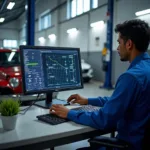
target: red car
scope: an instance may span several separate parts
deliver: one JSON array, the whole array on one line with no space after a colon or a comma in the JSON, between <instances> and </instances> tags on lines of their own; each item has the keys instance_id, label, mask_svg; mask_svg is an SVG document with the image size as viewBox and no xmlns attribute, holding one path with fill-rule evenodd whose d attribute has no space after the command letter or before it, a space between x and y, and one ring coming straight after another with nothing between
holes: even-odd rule
<instances>
[{"instance_id":1,"label":"red car","mask_svg":"<svg viewBox=\"0 0 150 150\"><path fill-rule=\"evenodd\" d=\"M19 98L24 101L29 100L34 100L38 97L37 96L36 94L27 96L21 94L23 93L22 88L22 79L20 63L20 55L19 50L4 49L0 49L0 95L18 95L22 96ZM58 92L53 92L53 98L56 98L58 94ZM45 94L41 94L40 99L45 98Z\"/></svg>"},{"instance_id":2,"label":"red car","mask_svg":"<svg viewBox=\"0 0 150 150\"><path fill-rule=\"evenodd\" d=\"M0 50L0 94L2 95L17 94L21 94L22 92L22 79L20 67L20 59L19 50L1 49Z\"/></svg>"}]
</instances>

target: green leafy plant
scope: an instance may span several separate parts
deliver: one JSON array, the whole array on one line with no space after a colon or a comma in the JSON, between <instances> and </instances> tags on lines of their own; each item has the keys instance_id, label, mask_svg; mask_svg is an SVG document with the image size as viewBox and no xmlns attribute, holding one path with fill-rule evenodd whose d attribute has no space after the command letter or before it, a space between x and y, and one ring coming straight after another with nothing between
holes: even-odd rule
<instances>
[{"instance_id":1,"label":"green leafy plant","mask_svg":"<svg viewBox=\"0 0 150 150\"><path fill-rule=\"evenodd\" d=\"M17 115L20 110L20 104L19 100L15 100L12 98L6 98L8 99L3 99L0 103L0 112L2 116L12 116Z\"/></svg>"}]
</instances>

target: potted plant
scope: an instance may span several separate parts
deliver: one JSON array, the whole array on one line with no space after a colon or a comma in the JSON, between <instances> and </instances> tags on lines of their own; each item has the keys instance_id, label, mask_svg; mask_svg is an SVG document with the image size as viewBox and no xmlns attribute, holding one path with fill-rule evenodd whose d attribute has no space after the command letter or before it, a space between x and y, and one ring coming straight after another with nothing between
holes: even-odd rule
<instances>
[{"instance_id":1,"label":"potted plant","mask_svg":"<svg viewBox=\"0 0 150 150\"><path fill-rule=\"evenodd\" d=\"M20 110L20 102L17 100L12 99L14 98L6 98L8 99L3 99L0 103L0 110L2 122L3 128L6 130L11 130L15 129L17 118L18 113Z\"/></svg>"}]
</instances>

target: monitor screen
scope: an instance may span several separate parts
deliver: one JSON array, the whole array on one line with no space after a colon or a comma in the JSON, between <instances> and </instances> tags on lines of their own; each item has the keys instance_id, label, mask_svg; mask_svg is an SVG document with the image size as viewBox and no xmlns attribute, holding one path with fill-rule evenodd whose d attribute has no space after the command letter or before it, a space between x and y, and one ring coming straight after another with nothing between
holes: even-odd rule
<instances>
[{"instance_id":1,"label":"monitor screen","mask_svg":"<svg viewBox=\"0 0 150 150\"><path fill-rule=\"evenodd\" d=\"M21 64L22 75L23 85L23 93L26 94L30 94L54 92L58 91L71 90L76 89L83 88L82 76L81 67L80 51L79 48L72 48L56 47L34 46L20 46Z\"/></svg>"}]
</instances>

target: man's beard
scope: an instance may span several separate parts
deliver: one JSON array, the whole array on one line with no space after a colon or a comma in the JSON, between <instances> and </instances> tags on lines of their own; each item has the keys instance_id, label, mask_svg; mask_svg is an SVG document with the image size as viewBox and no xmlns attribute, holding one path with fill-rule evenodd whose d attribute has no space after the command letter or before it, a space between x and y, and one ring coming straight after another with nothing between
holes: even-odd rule
<instances>
[{"instance_id":1,"label":"man's beard","mask_svg":"<svg viewBox=\"0 0 150 150\"><path fill-rule=\"evenodd\" d=\"M120 56L120 60L123 61L128 61L128 58L121 58Z\"/></svg>"}]
</instances>

